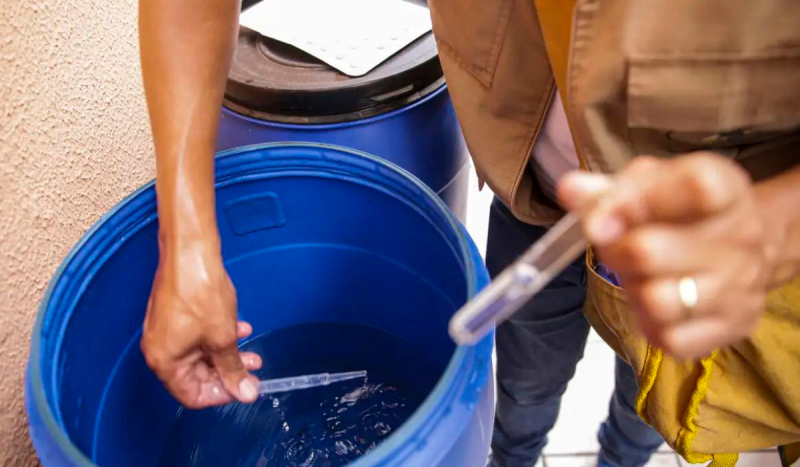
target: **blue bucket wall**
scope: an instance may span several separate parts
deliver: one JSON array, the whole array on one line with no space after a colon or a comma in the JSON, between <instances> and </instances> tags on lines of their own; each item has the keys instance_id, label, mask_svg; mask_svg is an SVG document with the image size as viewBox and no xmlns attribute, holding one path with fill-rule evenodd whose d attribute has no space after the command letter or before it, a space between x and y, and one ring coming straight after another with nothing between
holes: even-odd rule
<instances>
[{"instance_id":1,"label":"blue bucket wall","mask_svg":"<svg viewBox=\"0 0 800 467\"><path fill-rule=\"evenodd\" d=\"M408 106L378 116L341 123L325 124L287 124L248 117L227 108L223 108L217 144L218 150L226 150L247 145L285 141L316 142L347 147L375 155L393 163L410 172L435 191L461 220L465 220L469 172L469 154L446 87L442 85L438 90Z\"/></svg>"},{"instance_id":2,"label":"blue bucket wall","mask_svg":"<svg viewBox=\"0 0 800 467\"><path fill-rule=\"evenodd\" d=\"M447 336L447 322L454 311L489 281L480 256L461 226L434 193L404 171L373 156L328 146L282 144L248 148L220 155L217 161L218 210L225 262L238 291L241 317L253 323L256 334L296 324L316 322L352 322L376 326L407 340L447 367L433 391L413 416L374 451L353 463L351 467L483 467L488 452L493 418L492 336L473 347L455 347ZM141 325L158 256L155 193L151 184L126 199L94 226L72 250L49 285L34 327L26 388L26 402L33 443L45 467L140 467L155 466L178 406L149 371L138 348Z\"/></svg>"}]
</instances>

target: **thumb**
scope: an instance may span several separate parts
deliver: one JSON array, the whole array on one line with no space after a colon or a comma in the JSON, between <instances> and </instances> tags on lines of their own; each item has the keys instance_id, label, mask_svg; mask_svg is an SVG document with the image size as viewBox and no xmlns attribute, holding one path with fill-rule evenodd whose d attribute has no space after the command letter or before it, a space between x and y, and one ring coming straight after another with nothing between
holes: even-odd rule
<instances>
[{"instance_id":1,"label":"thumb","mask_svg":"<svg viewBox=\"0 0 800 467\"><path fill-rule=\"evenodd\" d=\"M623 233L625 226L618 217L607 215L608 208L601 198L610 191L612 186L612 179L608 176L583 172L571 172L563 177L558 186L558 198L562 205L568 210L577 214L580 218L589 241L595 244L606 244Z\"/></svg>"},{"instance_id":2,"label":"thumb","mask_svg":"<svg viewBox=\"0 0 800 467\"><path fill-rule=\"evenodd\" d=\"M215 343L221 345L212 345L209 355L216 371L226 391L241 402L249 403L255 401L258 396L257 388L251 376L244 367L236 343L236 335L234 331L230 337L226 337L222 339L214 339Z\"/></svg>"},{"instance_id":3,"label":"thumb","mask_svg":"<svg viewBox=\"0 0 800 467\"><path fill-rule=\"evenodd\" d=\"M608 191L611 187L611 179L607 176L585 172L576 172L567 173L558 184L558 196L559 200L568 210L573 211L581 210L586 208L593 204L600 196Z\"/></svg>"}]
</instances>

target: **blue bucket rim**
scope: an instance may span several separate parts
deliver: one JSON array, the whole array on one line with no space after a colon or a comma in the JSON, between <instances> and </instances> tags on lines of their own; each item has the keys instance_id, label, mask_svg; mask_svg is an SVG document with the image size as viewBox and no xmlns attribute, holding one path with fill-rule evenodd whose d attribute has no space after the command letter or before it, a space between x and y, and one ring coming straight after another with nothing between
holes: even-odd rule
<instances>
[{"instance_id":1,"label":"blue bucket rim","mask_svg":"<svg viewBox=\"0 0 800 467\"><path fill-rule=\"evenodd\" d=\"M28 369L30 379L31 399L45 429L62 452L76 467L99 467L76 446L56 420L44 390L41 362L41 333L46 313L54 290L70 263L95 234L118 213L155 185L154 178L125 197L90 227L69 251L48 283L38 308L32 333ZM455 397L455 391L449 388L455 385L466 385L469 371L459 375L459 368L477 357L477 347L458 346L439 381L423 403L410 418L377 448L353 462L347 467L369 467L375 465L396 465L401 462L411 453L409 449L401 449L406 442L421 442L413 436L435 422L433 414L446 412L442 399L449 395ZM282 148L330 150L366 159L402 174L405 179L426 195L444 216L458 239L459 247L466 270L467 292L467 301L477 293L477 275L474 269L475 248L460 223L446 205L431 189L412 174L393 163L361 151L329 144L310 142L280 142L251 145L218 152L215 158L215 164L224 164L226 158L249 152ZM482 342L493 341L493 333ZM401 458L393 454L400 453Z\"/></svg>"}]
</instances>

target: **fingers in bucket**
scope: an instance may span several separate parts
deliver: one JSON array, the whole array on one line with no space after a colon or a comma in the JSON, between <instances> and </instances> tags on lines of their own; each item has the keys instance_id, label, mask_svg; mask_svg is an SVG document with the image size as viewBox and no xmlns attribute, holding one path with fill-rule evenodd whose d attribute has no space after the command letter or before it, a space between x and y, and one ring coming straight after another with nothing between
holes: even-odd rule
<instances>
[{"instance_id":1,"label":"fingers in bucket","mask_svg":"<svg viewBox=\"0 0 800 467\"><path fill-rule=\"evenodd\" d=\"M245 359L250 360L253 365L257 363L253 354L240 355L237 345L237 337L243 334L248 335L253 331L241 323L237 323L236 329L213 329L208 336L207 341L210 358L225 390L241 402L254 402L258 396L257 387L257 379L249 374L246 366Z\"/></svg>"}]
</instances>

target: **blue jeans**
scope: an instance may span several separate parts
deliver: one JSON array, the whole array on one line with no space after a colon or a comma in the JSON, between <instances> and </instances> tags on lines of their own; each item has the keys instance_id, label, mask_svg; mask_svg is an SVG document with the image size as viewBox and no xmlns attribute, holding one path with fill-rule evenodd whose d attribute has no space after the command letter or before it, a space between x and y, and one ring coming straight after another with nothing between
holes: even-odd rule
<instances>
[{"instance_id":1,"label":"blue jeans","mask_svg":"<svg viewBox=\"0 0 800 467\"><path fill-rule=\"evenodd\" d=\"M509 320L497 328L497 367L498 399L492 447L491 467L534 467L547 441L547 435L556 423L562 396L583 354L590 326L582 313L586 292L586 271L582 258L570 266L543 291ZM640 420L634 409L638 386L633 370L625 361L616 358L616 387L611 400L608 419L601 425L598 436L601 446L600 460L615 467L642 467L663 442L659 434ZM547 231L545 227L527 225L516 219L503 204L496 200L492 204L487 251L487 266L493 278Z\"/></svg>"}]
</instances>

